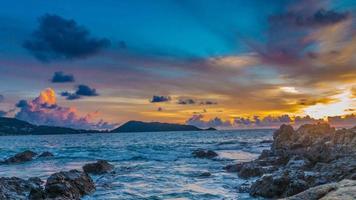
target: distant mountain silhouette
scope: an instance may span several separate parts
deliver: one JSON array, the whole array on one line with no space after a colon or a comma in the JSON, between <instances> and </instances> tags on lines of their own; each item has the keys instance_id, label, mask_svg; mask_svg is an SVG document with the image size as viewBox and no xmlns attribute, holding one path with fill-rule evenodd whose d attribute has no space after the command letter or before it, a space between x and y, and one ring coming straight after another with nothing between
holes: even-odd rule
<instances>
[{"instance_id":1,"label":"distant mountain silhouette","mask_svg":"<svg viewBox=\"0 0 356 200\"><path fill-rule=\"evenodd\" d=\"M206 129L201 129L197 127L191 125L173 124L169 123L151 122L134 121L130 121L111 131L112 132L152 132L173 131L201 131ZM207 129L210 130L215 130L217 129L211 128Z\"/></svg>"},{"instance_id":2,"label":"distant mountain silhouette","mask_svg":"<svg viewBox=\"0 0 356 200\"><path fill-rule=\"evenodd\" d=\"M203 129L190 125L175 124L155 122L130 121L115 129L111 131L89 130L85 130L77 129L62 127L50 126L38 125L34 125L24 121L13 118L0 117L0 135L39 135L62 134L92 133L106 133L110 132L114 133L119 132L151 132L174 131L193 131L212 130L216 130L215 128Z\"/></svg>"},{"instance_id":3,"label":"distant mountain silhouette","mask_svg":"<svg viewBox=\"0 0 356 200\"><path fill-rule=\"evenodd\" d=\"M101 132L97 130L80 130L69 128L61 127L49 126L45 126L39 125L41 126L34 125L24 121L13 118L0 117L0 135L32 135L63 134L69 134L84 133L88 133Z\"/></svg>"}]
</instances>

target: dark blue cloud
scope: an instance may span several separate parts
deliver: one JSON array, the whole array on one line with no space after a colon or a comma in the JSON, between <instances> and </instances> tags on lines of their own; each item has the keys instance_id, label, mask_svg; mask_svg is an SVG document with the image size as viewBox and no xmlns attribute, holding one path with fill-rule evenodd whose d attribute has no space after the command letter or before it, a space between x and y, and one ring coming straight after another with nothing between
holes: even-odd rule
<instances>
[{"instance_id":1,"label":"dark blue cloud","mask_svg":"<svg viewBox=\"0 0 356 200\"><path fill-rule=\"evenodd\" d=\"M76 94L82 96L96 96L100 95L96 92L96 89L92 88L88 87L90 86L84 85L78 85L77 89L75 93Z\"/></svg>"},{"instance_id":2,"label":"dark blue cloud","mask_svg":"<svg viewBox=\"0 0 356 200\"><path fill-rule=\"evenodd\" d=\"M196 100L190 99L179 99L177 103L183 105L189 105L197 103L194 101Z\"/></svg>"},{"instance_id":3,"label":"dark blue cloud","mask_svg":"<svg viewBox=\"0 0 356 200\"><path fill-rule=\"evenodd\" d=\"M25 100L20 100L16 105L16 107L21 108L23 108L28 107L28 102Z\"/></svg>"},{"instance_id":4,"label":"dark blue cloud","mask_svg":"<svg viewBox=\"0 0 356 200\"><path fill-rule=\"evenodd\" d=\"M39 28L32 33L32 38L23 42L23 47L29 51L38 59L45 62L58 59L67 59L84 58L96 54L100 50L109 46L111 42L105 38L95 38L90 36L90 32L84 27L77 24L73 19L65 19L59 16L47 14L39 18Z\"/></svg>"},{"instance_id":5,"label":"dark blue cloud","mask_svg":"<svg viewBox=\"0 0 356 200\"><path fill-rule=\"evenodd\" d=\"M203 105L214 105L218 104L218 103L214 101L207 100L205 101L201 101L200 104Z\"/></svg>"},{"instance_id":6,"label":"dark blue cloud","mask_svg":"<svg viewBox=\"0 0 356 200\"><path fill-rule=\"evenodd\" d=\"M171 100L171 97L167 96L153 96L151 100L149 101L152 103L167 102Z\"/></svg>"},{"instance_id":7,"label":"dark blue cloud","mask_svg":"<svg viewBox=\"0 0 356 200\"><path fill-rule=\"evenodd\" d=\"M62 95L60 96L66 97L67 100L73 100L80 99L80 95L77 95L77 94L66 91L63 92L59 94Z\"/></svg>"},{"instance_id":8,"label":"dark blue cloud","mask_svg":"<svg viewBox=\"0 0 356 200\"><path fill-rule=\"evenodd\" d=\"M64 72L60 71L56 72L55 72L51 80L52 83L59 83L74 82L75 80L73 75L69 74L64 74Z\"/></svg>"}]
</instances>

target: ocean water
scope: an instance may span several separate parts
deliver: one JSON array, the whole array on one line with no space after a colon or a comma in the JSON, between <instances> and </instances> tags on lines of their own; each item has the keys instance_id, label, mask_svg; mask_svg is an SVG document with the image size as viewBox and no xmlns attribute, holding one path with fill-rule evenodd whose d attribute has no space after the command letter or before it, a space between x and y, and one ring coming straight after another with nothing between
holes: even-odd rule
<instances>
[{"instance_id":1,"label":"ocean water","mask_svg":"<svg viewBox=\"0 0 356 200\"><path fill-rule=\"evenodd\" d=\"M264 141L272 139L273 130L239 130L235 131L174 132L94 134L23 136L6 136L0 137L0 160L17 153L26 150L31 150L36 152L51 151L56 157L43 159L36 159L27 163L12 165L0 165L0 176L9 177L14 176L25 178L36 176L44 180L51 174L62 170L79 169L86 163L95 161L99 159L104 159L115 165L115 169L113 173L92 177L96 184L97 188L96 192L83 199L130 199L134 200L145 199L151 200L166 199L176 200L193 199L227 199L254 199L247 194L238 192L238 187L245 181L238 178L237 174L227 173L222 168L227 165L238 162L248 161L256 158L263 149L269 148L270 143ZM220 156L212 160L194 158L191 153L198 148L215 150ZM202 172L209 172L213 175L204 178L199 176Z\"/></svg>"}]
</instances>

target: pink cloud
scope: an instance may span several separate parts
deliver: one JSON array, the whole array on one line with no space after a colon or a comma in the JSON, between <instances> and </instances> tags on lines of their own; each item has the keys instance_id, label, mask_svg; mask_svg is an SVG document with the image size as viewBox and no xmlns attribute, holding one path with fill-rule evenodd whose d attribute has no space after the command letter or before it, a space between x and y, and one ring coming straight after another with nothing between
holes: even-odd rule
<instances>
[{"instance_id":1,"label":"pink cloud","mask_svg":"<svg viewBox=\"0 0 356 200\"><path fill-rule=\"evenodd\" d=\"M34 124L75 128L78 129L110 129L114 128L118 124L113 124L103 121L105 120L94 121L98 113L90 113L84 116L80 116L76 108L72 107L62 107L57 104L55 91L51 88L47 88L41 92L39 96L33 100L29 101L22 100L18 102L17 106L21 110L14 116L17 118Z\"/></svg>"}]
</instances>

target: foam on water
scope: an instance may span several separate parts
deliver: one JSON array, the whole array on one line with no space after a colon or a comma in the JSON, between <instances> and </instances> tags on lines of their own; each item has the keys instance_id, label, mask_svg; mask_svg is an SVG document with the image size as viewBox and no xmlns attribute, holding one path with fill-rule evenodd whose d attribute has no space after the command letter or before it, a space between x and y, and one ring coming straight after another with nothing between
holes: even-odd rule
<instances>
[{"instance_id":1,"label":"foam on water","mask_svg":"<svg viewBox=\"0 0 356 200\"><path fill-rule=\"evenodd\" d=\"M254 199L247 194L238 193L237 189L244 181L238 178L236 174L226 173L222 168L228 164L253 160L264 149L269 148L270 143L265 143L261 141L271 140L273 130L241 130L237 131L219 131L185 132L131 133L99 134L55 135L27 136L2 136L0 142L1 159L28 149L36 152L51 151L56 157L44 159L37 159L26 163L14 165L0 165L0 176L15 176L23 178L38 176L44 180L51 174L62 170L79 169L86 163L95 161L97 159L104 159L115 165L115 169L113 173L93 177L98 189L93 195L85 197L85 199L173 199L179 200L188 199ZM193 158L191 152L198 148L214 150L219 154L218 158L210 160ZM198 175L204 172L209 172L213 175L204 178Z\"/></svg>"}]
</instances>

